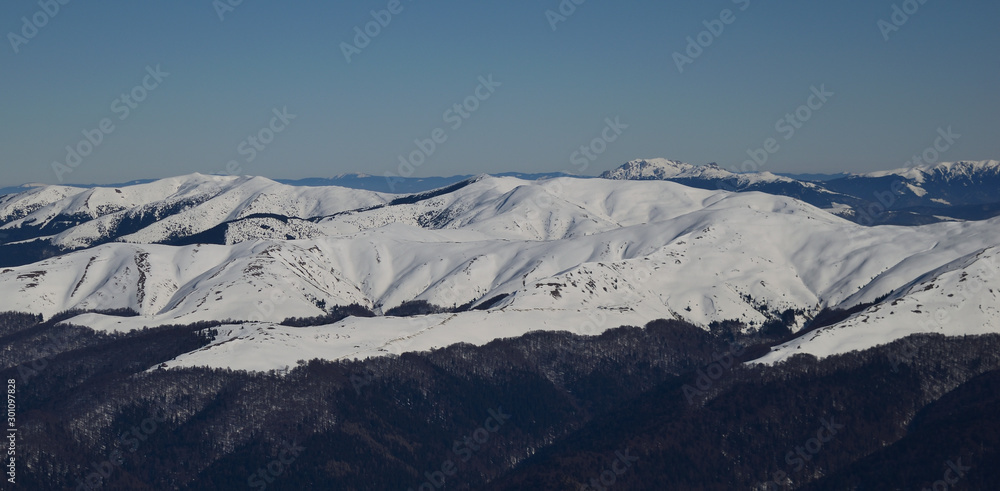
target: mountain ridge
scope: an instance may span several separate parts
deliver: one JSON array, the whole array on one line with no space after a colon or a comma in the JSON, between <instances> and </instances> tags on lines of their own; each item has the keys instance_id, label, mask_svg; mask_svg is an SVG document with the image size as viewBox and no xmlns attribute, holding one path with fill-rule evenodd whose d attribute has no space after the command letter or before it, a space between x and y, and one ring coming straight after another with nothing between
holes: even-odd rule
<instances>
[{"instance_id":1,"label":"mountain ridge","mask_svg":"<svg viewBox=\"0 0 1000 491\"><path fill-rule=\"evenodd\" d=\"M975 220L991 218L1000 214L1000 160L947 162L878 172L849 174L821 181L800 180L765 172L735 173L722 169L714 163L699 166L663 159L633 160L603 174L603 178L633 180L663 179L705 189L725 189L735 191L759 191L797 198L860 224L918 225L953 220Z\"/></svg>"},{"instance_id":2,"label":"mountain ridge","mask_svg":"<svg viewBox=\"0 0 1000 491\"><path fill-rule=\"evenodd\" d=\"M669 181L560 178L528 181L510 177L479 176L433 192L399 196L345 188L288 186L262 178L192 175L120 189L45 188L0 200L1 232L22 233L33 225L44 233L30 240L3 244L4 250L53 243L48 255L0 269L0 309L54 315L67 310L137 312L136 318L89 312L66 321L112 333L161 325L228 321L217 344L168 364L270 369L293 364L296 353L309 352L322 359L374 356L524 335L531 328L593 334L621 325L643 325L653 319L678 319L705 327L734 320L750 332L779 321L795 334L824 309L847 309L875 301L956 260L1000 244L998 221L946 222L917 227L861 226L804 202L776 194L700 189ZM289 318L327 318L332 308L353 306L372 312L377 317L348 319L303 329L277 325ZM423 304L426 314L394 317L387 312ZM862 335L861 346L894 339ZM878 320L892 333L896 318Z\"/></svg>"}]
</instances>

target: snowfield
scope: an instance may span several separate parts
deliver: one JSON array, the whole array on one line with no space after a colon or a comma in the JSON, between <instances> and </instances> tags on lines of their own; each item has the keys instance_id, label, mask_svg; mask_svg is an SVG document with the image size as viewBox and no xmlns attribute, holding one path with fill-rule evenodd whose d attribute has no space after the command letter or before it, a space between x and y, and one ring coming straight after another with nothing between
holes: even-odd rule
<instances>
[{"instance_id":1,"label":"snowfield","mask_svg":"<svg viewBox=\"0 0 1000 491\"><path fill-rule=\"evenodd\" d=\"M116 238L119 242L154 243L206 231L223 222L261 213L303 218L315 217L384 203L394 195L342 188L296 187L284 185L261 177L212 176L194 174L186 176L118 188L71 188L59 186L40 187L25 193L3 197L0 201L0 222L5 222L0 231L15 229L23 226L42 227L51 226L68 217L85 217L93 219L53 235L52 244L63 247L88 247L107 239L110 234L131 221L151 219L152 223L132 233Z\"/></svg>"},{"instance_id":2,"label":"snowfield","mask_svg":"<svg viewBox=\"0 0 1000 491\"><path fill-rule=\"evenodd\" d=\"M984 334L1000 332L1000 249L993 247L970 254L920 277L897 291L884 301L865 310L838 324L819 329L804 336L774 348L772 352L757 361L763 363L773 363L801 353L822 357L888 343L912 334L925 333L937 333L951 336Z\"/></svg>"},{"instance_id":3,"label":"snowfield","mask_svg":"<svg viewBox=\"0 0 1000 491\"><path fill-rule=\"evenodd\" d=\"M442 347L459 342L479 344L540 329L592 334L623 325L641 326L657 318L682 319L704 326L716 321L739 320L754 329L789 308L803 312L798 326L825 307L847 308L888 295L888 299L838 324L824 328L776 348L761 361L771 363L801 352L822 356L883 344L918 331L957 335L999 331L997 262L1000 219L909 227L891 226L864 227L792 198L755 192L739 193L697 189L666 181L557 178L537 181L482 176L440 192L407 197L332 187L289 187L264 179L193 175L118 189L39 188L0 200L0 213L9 228L77 213L99 218L57 234L58 243L83 245L105 242L115 221L137 209L159 210L182 206L182 210L107 243L0 271L0 311L24 311L50 316L71 309L94 310L129 308L142 314L134 318L88 313L65 321L109 332L200 321L226 321L212 345L175 359L166 366L200 365L255 370L281 369L302 360L365 357ZM317 317L333 306L362 305L379 315L372 318L349 318L332 325L300 328L275 325L288 317ZM384 317L383 312L416 299L447 308L493 303L487 309L410 317ZM218 244L164 245L181 230L187 234L222 228Z\"/></svg>"}]
</instances>

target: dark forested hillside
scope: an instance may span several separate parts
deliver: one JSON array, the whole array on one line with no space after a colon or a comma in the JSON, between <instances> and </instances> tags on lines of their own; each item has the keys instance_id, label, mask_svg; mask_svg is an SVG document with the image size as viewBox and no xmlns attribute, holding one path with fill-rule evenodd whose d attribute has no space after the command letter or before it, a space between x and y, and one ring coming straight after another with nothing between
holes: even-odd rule
<instances>
[{"instance_id":1,"label":"dark forested hillside","mask_svg":"<svg viewBox=\"0 0 1000 491\"><path fill-rule=\"evenodd\" d=\"M992 370L967 382L919 411L902 439L804 488L810 490L839 489L945 489L938 481L944 481L949 489L994 490L1000 481L1000 411L1000 371Z\"/></svg>"},{"instance_id":2,"label":"dark forested hillside","mask_svg":"<svg viewBox=\"0 0 1000 491\"><path fill-rule=\"evenodd\" d=\"M911 364L893 371L893 355L902 343L859 354L850 354L817 362L806 355L777 368L757 367L738 369L714 381L705 398L688 403L685 386L697 387L698 375L688 375L673 383L664 384L598 419L538 455L493 484L490 489L578 489L610 468L617 451L628 449L639 461L616 479L615 489L898 489L932 484L937 477L924 483L918 479L947 461L929 455L965 454L964 464L990 462L1000 440L992 430L961 440L957 435L923 430L929 423L913 415L937 414L934 408L946 403L948 411L969 415L968 423L950 422L969 431L982 419L997 415L1000 407L983 382L963 382L972 374L985 369L990 380L998 376L997 338L944 339L931 338ZM870 471L867 476L857 474L852 463L869 455L884 453L878 464L896 471L886 474L870 465L857 467ZM895 443L915 451L907 454L887 451ZM905 474L912 469L923 469L923 473ZM973 446L979 458L968 457ZM815 481L831 474L839 478ZM974 486L950 489L988 489ZM993 473L981 467L979 473Z\"/></svg>"},{"instance_id":3,"label":"dark forested hillside","mask_svg":"<svg viewBox=\"0 0 1000 491\"><path fill-rule=\"evenodd\" d=\"M975 489L995 476L985 463L996 458L996 385L1000 379L1000 336L960 338L927 337L819 361L803 355L775 368L739 364L770 339L738 336L719 325L711 332L677 321L656 321L643 328L622 327L591 338L556 332L539 332L478 347L461 344L431 352L359 361L303 363L286 373L250 373L208 369L157 369L160 363L206 344L212 325L178 326L108 335L11 313L0 331L2 377L17 380L20 430L20 480L29 489L596 489L741 489L887 489L888 483L930 485L952 456L971 469L952 489ZM919 347L915 354L897 355L906 342Z\"/></svg>"}]
</instances>

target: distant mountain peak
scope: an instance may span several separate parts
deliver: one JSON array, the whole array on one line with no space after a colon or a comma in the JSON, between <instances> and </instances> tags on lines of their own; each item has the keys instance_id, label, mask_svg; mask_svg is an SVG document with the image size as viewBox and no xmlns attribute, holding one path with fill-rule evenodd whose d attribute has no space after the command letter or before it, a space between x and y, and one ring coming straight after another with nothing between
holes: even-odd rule
<instances>
[{"instance_id":1,"label":"distant mountain peak","mask_svg":"<svg viewBox=\"0 0 1000 491\"><path fill-rule=\"evenodd\" d=\"M984 176L995 176L1000 175L1000 161L994 160L983 160L981 161L967 161L943 162L876 172L851 174L850 177L883 177L894 175L902 177L922 184L927 178L949 180L956 177L963 177L972 178Z\"/></svg>"},{"instance_id":2,"label":"distant mountain peak","mask_svg":"<svg viewBox=\"0 0 1000 491\"><path fill-rule=\"evenodd\" d=\"M754 184L772 182L791 182L792 179L776 175L770 172L736 173L725 169L714 162L702 165L694 165L679 161L661 158L643 159L630 161L617 168L600 174L601 178L617 180L652 180L697 179L731 180L733 185L743 186Z\"/></svg>"},{"instance_id":3,"label":"distant mountain peak","mask_svg":"<svg viewBox=\"0 0 1000 491\"><path fill-rule=\"evenodd\" d=\"M364 173L358 173L355 172L351 173L343 173L335 175L330 179L339 179L360 178L368 178L374 176Z\"/></svg>"},{"instance_id":4,"label":"distant mountain peak","mask_svg":"<svg viewBox=\"0 0 1000 491\"><path fill-rule=\"evenodd\" d=\"M924 173L941 177L948 179L958 177L977 178L987 176L995 176L1000 175L1000 161L994 160L984 160L982 161L969 161L947 162L941 163L931 166L925 166L920 168Z\"/></svg>"},{"instance_id":5,"label":"distant mountain peak","mask_svg":"<svg viewBox=\"0 0 1000 491\"><path fill-rule=\"evenodd\" d=\"M660 158L640 159L630 161L615 169L604 173L600 176L607 179L626 180L655 179L663 179L680 177L694 174L698 166L679 161Z\"/></svg>"}]
</instances>

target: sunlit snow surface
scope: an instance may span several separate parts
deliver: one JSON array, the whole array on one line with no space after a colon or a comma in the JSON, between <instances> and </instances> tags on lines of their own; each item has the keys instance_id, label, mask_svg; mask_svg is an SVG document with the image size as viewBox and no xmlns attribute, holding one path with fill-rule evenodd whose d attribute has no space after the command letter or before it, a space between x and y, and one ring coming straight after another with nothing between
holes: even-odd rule
<instances>
[{"instance_id":1,"label":"sunlit snow surface","mask_svg":"<svg viewBox=\"0 0 1000 491\"><path fill-rule=\"evenodd\" d=\"M801 309L812 315L824 307L848 307L892 293L888 300L844 322L799 338L767 356L769 362L800 352L825 355L878 345L920 330L953 334L1000 331L996 307L995 246L1000 245L1000 220L935 224L921 227L862 227L794 199L759 193L731 193L696 189L669 182L563 178L539 181L484 177L456 191L410 204L384 206L397 196L337 188L293 188L259 178L225 178L194 175L121 189L85 190L51 187L0 200L0 215L38 220L71 211L90 214L98 206L155 207L170 199L191 199L191 209L111 243L0 272L0 310L37 312L49 316L68 309L134 308L142 317L124 318L88 314L66 321L108 331L209 320L232 320L210 347L178 357L169 366L202 365L262 370L292 366L300 359L366 357L446 346L458 342L479 344L536 330L563 330L592 335L620 325L640 325L657 318L680 318L702 325L734 318L758 326L766 320L761 304L772 310ZM489 310L408 318L350 318L330 326L295 328L272 325L288 318L322 315L321 306L359 304L379 313L408 301L421 300L447 307L483 302L503 294L509 295ZM258 212L295 217L287 222L267 217L236 222L226 231L226 245L165 246L153 244L181 226L199 232ZM86 229L64 231L59 240L85 244L101 234L89 221ZM921 324L940 310L949 312L949 322Z\"/></svg>"}]
</instances>

